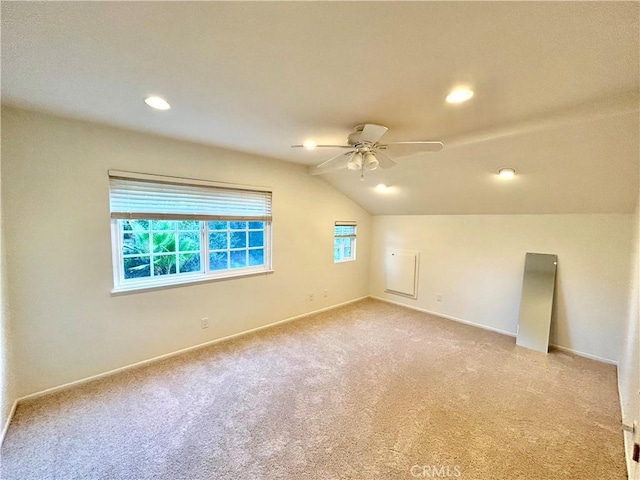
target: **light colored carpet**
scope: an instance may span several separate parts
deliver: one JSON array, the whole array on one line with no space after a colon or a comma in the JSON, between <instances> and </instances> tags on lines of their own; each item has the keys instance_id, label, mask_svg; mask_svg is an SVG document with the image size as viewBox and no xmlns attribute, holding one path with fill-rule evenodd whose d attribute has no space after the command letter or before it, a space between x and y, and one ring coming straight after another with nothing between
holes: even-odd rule
<instances>
[{"instance_id":1,"label":"light colored carpet","mask_svg":"<svg viewBox=\"0 0 640 480\"><path fill-rule=\"evenodd\" d=\"M544 355L514 346L515 339L377 301L367 300L95 382L20 405L2 449L2 479L191 479L406 479L419 478L506 479L626 479L614 367L560 352Z\"/></svg>"}]
</instances>

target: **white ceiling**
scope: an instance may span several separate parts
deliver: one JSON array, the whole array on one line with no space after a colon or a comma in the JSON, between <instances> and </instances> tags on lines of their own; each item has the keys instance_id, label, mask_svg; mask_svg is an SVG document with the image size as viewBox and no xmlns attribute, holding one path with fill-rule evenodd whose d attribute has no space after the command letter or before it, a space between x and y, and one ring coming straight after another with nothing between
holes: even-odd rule
<instances>
[{"instance_id":1,"label":"white ceiling","mask_svg":"<svg viewBox=\"0 0 640 480\"><path fill-rule=\"evenodd\" d=\"M220 146L310 165L323 161L340 152L295 150L289 146L309 138L325 143L344 143L354 124L379 123L390 128L384 140L443 140L446 148L440 153L404 158L392 169L372 172L361 183L356 172L340 171L322 177L375 214L552 213L633 212L638 188L638 121L640 2L66 2L2 2L2 103ZM453 85L470 84L477 93L469 103L453 106L443 100ZM167 113L150 110L142 101L147 94L162 94L173 106ZM499 181L494 172L505 164L519 171L513 182ZM384 195L371 187L381 180L394 187Z\"/></svg>"}]
</instances>

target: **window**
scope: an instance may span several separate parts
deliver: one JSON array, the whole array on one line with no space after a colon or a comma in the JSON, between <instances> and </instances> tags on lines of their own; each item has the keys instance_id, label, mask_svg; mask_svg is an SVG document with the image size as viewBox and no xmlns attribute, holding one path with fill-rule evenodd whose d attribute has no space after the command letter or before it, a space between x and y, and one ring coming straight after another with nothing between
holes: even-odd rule
<instances>
[{"instance_id":1,"label":"window","mask_svg":"<svg viewBox=\"0 0 640 480\"><path fill-rule=\"evenodd\" d=\"M215 184L211 182L110 171L110 196L114 273L114 291L122 291L266 272L271 271L271 191L245 187Z\"/></svg>"},{"instance_id":2,"label":"window","mask_svg":"<svg viewBox=\"0 0 640 480\"><path fill-rule=\"evenodd\" d=\"M356 222L335 222L334 231L334 263L349 261L352 261L356 259Z\"/></svg>"}]
</instances>

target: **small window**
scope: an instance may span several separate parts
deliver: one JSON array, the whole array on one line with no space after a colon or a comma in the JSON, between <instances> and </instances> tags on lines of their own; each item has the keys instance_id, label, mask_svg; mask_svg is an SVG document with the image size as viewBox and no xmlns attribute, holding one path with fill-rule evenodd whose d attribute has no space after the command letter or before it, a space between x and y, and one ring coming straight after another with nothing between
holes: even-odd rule
<instances>
[{"instance_id":1,"label":"small window","mask_svg":"<svg viewBox=\"0 0 640 480\"><path fill-rule=\"evenodd\" d=\"M356 231L357 227L356 222L336 222L334 229L334 263L349 261L352 261L356 259Z\"/></svg>"},{"instance_id":2,"label":"small window","mask_svg":"<svg viewBox=\"0 0 640 480\"><path fill-rule=\"evenodd\" d=\"M125 291L264 272L271 269L270 227L271 223L271 191L246 190L238 186L228 187L201 181L110 171L110 195L114 272L114 291Z\"/></svg>"}]
</instances>

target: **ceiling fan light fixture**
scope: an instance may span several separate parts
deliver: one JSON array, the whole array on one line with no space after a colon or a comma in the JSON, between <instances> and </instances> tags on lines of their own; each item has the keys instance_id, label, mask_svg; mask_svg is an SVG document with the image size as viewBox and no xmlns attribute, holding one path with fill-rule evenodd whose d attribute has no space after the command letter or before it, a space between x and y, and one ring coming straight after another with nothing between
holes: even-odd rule
<instances>
[{"instance_id":1,"label":"ceiling fan light fixture","mask_svg":"<svg viewBox=\"0 0 640 480\"><path fill-rule=\"evenodd\" d=\"M464 87L460 88L457 88L453 90L447 95L446 100L447 103L461 103L467 101L473 97L474 93L471 89Z\"/></svg>"},{"instance_id":2,"label":"ceiling fan light fixture","mask_svg":"<svg viewBox=\"0 0 640 480\"><path fill-rule=\"evenodd\" d=\"M379 162L378 160L373 153L369 152L368 152L363 155L364 164L364 169L368 171L376 170L379 166Z\"/></svg>"},{"instance_id":3,"label":"ceiling fan light fixture","mask_svg":"<svg viewBox=\"0 0 640 480\"><path fill-rule=\"evenodd\" d=\"M361 169L362 167L362 155L358 152L356 152L352 158L351 158L347 164L347 168L350 170L356 171Z\"/></svg>"}]
</instances>

